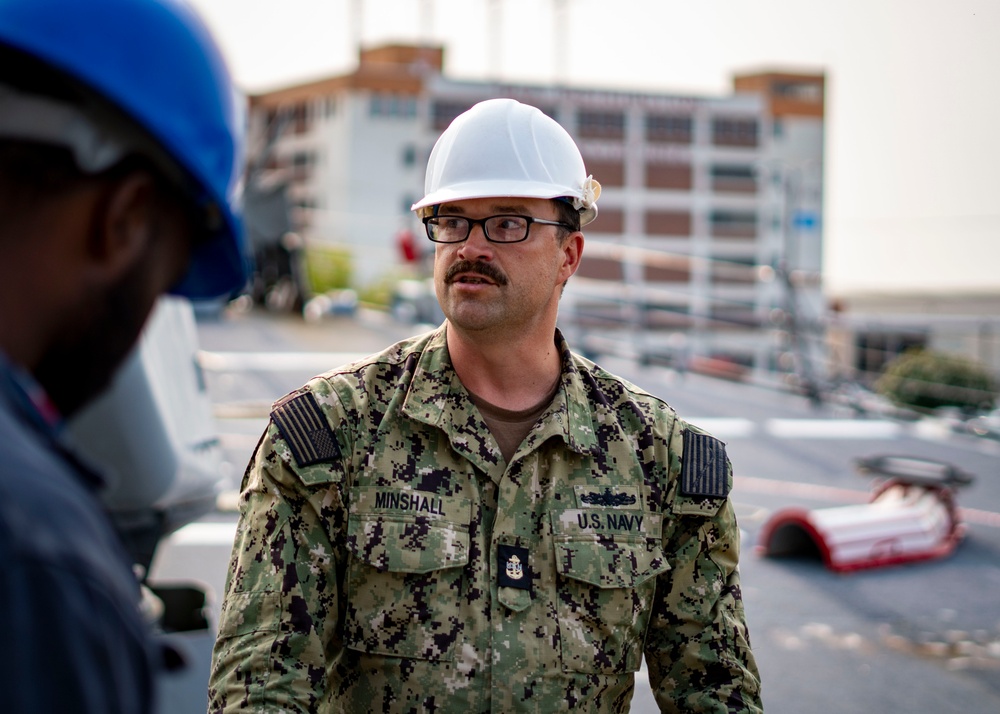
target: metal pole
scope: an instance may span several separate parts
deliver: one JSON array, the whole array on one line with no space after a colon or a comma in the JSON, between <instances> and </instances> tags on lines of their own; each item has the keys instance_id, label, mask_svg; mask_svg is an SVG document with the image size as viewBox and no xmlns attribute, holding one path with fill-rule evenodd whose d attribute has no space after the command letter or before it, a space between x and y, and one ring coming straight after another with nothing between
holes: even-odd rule
<instances>
[{"instance_id":1,"label":"metal pole","mask_svg":"<svg viewBox=\"0 0 1000 714\"><path fill-rule=\"evenodd\" d=\"M553 0L554 54L554 83L558 86L565 85L568 80L568 55L567 32L566 24L569 20L568 7L568 0Z\"/></svg>"},{"instance_id":2,"label":"metal pole","mask_svg":"<svg viewBox=\"0 0 1000 714\"><path fill-rule=\"evenodd\" d=\"M501 75L502 53L502 23L503 17L501 0L489 0L487 18L489 76L491 80L498 81Z\"/></svg>"}]
</instances>

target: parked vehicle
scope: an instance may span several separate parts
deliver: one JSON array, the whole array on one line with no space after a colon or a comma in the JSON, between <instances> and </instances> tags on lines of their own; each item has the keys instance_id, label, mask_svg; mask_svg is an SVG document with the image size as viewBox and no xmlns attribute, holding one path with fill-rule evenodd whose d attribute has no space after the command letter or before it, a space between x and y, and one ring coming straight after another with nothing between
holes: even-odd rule
<instances>
[{"instance_id":1,"label":"parked vehicle","mask_svg":"<svg viewBox=\"0 0 1000 714\"><path fill-rule=\"evenodd\" d=\"M436 326L443 322L444 316L439 305L432 280L400 280L396 285L393 292L391 306L391 313L396 320L405 324L424 324Z\"/></svg>"},{"instance_id":2,"label":"parked vehicle","mask_svg":"<svg viewBox=\"0 0 1000 714\"><path fill-rule=\"evenodd\" d=\"M975 435L1000 440L1000 408L996 408L988 412L981 414L970 419L966 423L966 429Z\"/></svg>"}]
</instances>

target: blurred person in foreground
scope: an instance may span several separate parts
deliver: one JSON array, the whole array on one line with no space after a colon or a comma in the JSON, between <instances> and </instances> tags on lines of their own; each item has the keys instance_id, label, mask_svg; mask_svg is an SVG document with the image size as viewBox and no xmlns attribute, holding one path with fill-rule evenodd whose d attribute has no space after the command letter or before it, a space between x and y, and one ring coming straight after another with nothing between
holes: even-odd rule
<instances>
[{"instance_id":1,"label":"blurred person in foreground","mask_svg":"<svg viewBox=\"0 0 1000 714\"><path fill-rule=\"evenodd\" d=\"M0 0L0 381L0 643L0 697L5 712L144 713L154 708L155 679L163 658L139 609L139 582L98 496L102 478L74 456L64 442L63 423L106 387L118 366L132 349L158 296L165 291L194 298L223 295L243 285L245 271L233 205L241 136L235 93L220 53L200 19L179 0Z\"/></svg>"},{"instance_id":2,"label":"blurred person in foreground","mask_svg":"<svg viewBox=\"0 0 1000 714\"><path fill-rule=\"evenodd\" d=\"M446 321L441 327L359 362L329 371L277 402L243 481L241 511L210 680L210 711L381 712L627 712L644 655L658 706L670 712L760 712L759 678L748 640L738 574L739 531L728 495L733 479L723 443L683 421L661 400L572 353L556 326L559 295L579 266L585 239L579 228L595 218L599 184L587 175L578 147L558 124L533 107L504 99L482 102L457 118L439 139L429 159L424 198L414 206L436 246L434 280Z\"/></svg>"}]
</instances>

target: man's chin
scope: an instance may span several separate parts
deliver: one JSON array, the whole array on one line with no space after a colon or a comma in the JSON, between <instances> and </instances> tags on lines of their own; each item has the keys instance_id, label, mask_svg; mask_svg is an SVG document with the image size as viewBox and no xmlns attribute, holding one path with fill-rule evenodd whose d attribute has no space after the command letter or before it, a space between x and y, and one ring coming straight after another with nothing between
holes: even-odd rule
<instances>
[{"instance_id":1,"label":"man's chin","mask_svg":"<svg viewBox=\"0 0 1000 714\"><path fill-rule=\"evenodd\" d=\"M36 378L63 418L72 417L107 390L111 383L113 374L100 374L90 373L84 378L75 373L72 363L57 370L42 369L36 374Z\"/></svg>"},{"instance_id":2,"label":"man's chin","mask_svg":"<svg viewBox=\"0 0 1000 714\"><path fill-rule=\"evenodd\" d=\"M73 343L65 343L51 348L35 369L34 376L64 418L73 416L110 387L115 376L130 354L138 337L138 331L129 330L111 334L108 330L93 330L88 336ZM104 340L94 339L95 336L104 336Z\"/></svg>"},{"instance_id":3,"label":"man's chin","mask_svg":"<svg viewBox=\"0 0 1000 714\"><path fill-rule=\"evenodd\" d=\"M449 324L469 334L475 333L481 335L489 334L498 329L502 322L496 315L482 309L469 309L477 306L465 305L446 313Z\"/></svg>"}]
</instances>

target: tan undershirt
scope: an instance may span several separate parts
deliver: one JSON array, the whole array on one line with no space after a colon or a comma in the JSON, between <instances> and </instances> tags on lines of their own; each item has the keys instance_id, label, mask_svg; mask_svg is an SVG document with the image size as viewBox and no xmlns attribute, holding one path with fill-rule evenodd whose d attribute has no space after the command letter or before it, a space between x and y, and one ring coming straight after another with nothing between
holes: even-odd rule
<instances>
[{"instance_id":1,"label":"tan undershirt","mask_svg":"<svg viewBox=\"0 0 1000 714\"><path fill-rule=\"evenodd\" d=\"M515 411L507 410L492 404L470 392L471 400L479 410L487 426L497 442L506 463L509 463L519 446L551 402L558 390L561 381L558 377L545 397L535 405L525 410Z\"/></svg>"}]
</instances>

